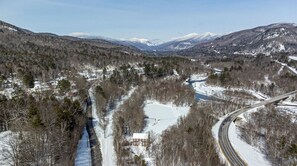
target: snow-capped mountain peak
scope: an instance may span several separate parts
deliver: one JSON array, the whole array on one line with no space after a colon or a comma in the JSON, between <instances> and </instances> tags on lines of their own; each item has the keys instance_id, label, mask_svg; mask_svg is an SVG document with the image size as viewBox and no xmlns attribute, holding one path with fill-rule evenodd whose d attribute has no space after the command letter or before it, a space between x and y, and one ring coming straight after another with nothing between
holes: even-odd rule
<instances>
[{"instance_id":1,"label":"snow-capped mountain peak","mask_svg":"<svg viewBox=\"0 0 297 166\"><path fill-rule=\"evenodd\" d=\"M86 38L93 37L95 36L91 36L89 33L81 32L73 32L67 35L69 35L70 36L80 38Z\"/></svg>"},{"instance_id":2,"label":"snow-capped mountain peak","mask_svg":"<svg viewBox=\"0 0 297 166\"><path fill-rule=\"evenodd\" d=\"M181 53L182 54L189 56L190 54L195 55L199 54L202 55L233 55L231 54L240 55L255 55L259 54L272 55L277 55L281 53L291 54L295 54L297 49L297 28L296 24L292 23L277 23L264 26L260 26L255 28L243 30L231 33L220 37L215 40L198 45L192 48Z\"/></svg>"},{"instance_id":3,"label":"snow-capped mountain peak","mask_svg":"<svg viewBox=\"0 0 297 166\"><path fill-rule=\"evenodd\" d=\"M185 49L190 48L200 43L210 41L218 37L219 36L215 34L210 32L207 32L203 34L191 33L184 36L176 37L164 42L160 43L156 41L152 41L147 39L141 38L133 38L126 40L120 40L124 43L121 44L130 45L131 45L138 48L142 50L151 51L172 51Z\"/></svg>"},{"instance_id":4,"label":"snow-capped mountain peak","mask_svg":"<svg viewBox=\"0 0 297 166\"><path fill-rule=\"evenodd\" d=\"M203 34L191 33L184 36L176 37L174 39L173 37L171 41L176 41L191 40L198 40L207 39L217 36L216 34L209 32L207 32Z\"/></svg>"},{"instance_id":5,"label":"snow-capped mountain peak","mask_svg":"<svg viewBox=\"0 0 297 166\"><path fill-rule=\"evenodd\" d=\"M127 41L135 43L139 43L144 44L148 46L153 46L157 45L157 44L153 42L148 39L142 38L132 38L127 40L123 39L123 41Z\"/></svg>"},{"instance_id":6,"label":"snow-capped mountain peak","mask_svg":"<svg viewBox=\"0 0 297 166\"><path fill-rule=\"evenodd\" d=\"M159 40L151 40L144 38L138 38L136 37L128 39L121 39L117 40L104 37L100 36L95 36L88 34L90 33L78 32L75 32L68 34L70 36L87 39L102 39L117 43L123 45L129 46L133 46L141 50L150 51L172 51L185 49L190 48L200 43L210 41L218 37L219 36L215 34L210 32L207 32L203 34L192 33L182 36L173 38L168 41L162 42L157 41Z\"/></svg>"}]
</instances>

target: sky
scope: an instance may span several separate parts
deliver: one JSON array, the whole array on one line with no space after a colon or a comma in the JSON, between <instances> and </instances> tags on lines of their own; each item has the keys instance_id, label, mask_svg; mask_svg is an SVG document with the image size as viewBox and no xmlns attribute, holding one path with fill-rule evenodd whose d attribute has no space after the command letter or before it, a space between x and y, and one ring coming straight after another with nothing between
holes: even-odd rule
<instances>
[{"instance_id":1,"label":"sky","mask_svg":"<svg viewBox=\"0 0 297 166\"><path fill-rule=\"evenodd\" d=\"M178 36L182 36L191 33L195 33L202 34L206 32L210 32L218 34L225 34L236 31L274 23L297 23L297 0L0 0L0 20L4 21L23 28L36 32L48 32L63 35L71 34L75 32L101 36L117 39L142 38L153 40L168 40Z\"/></svg>"}]
</instances>

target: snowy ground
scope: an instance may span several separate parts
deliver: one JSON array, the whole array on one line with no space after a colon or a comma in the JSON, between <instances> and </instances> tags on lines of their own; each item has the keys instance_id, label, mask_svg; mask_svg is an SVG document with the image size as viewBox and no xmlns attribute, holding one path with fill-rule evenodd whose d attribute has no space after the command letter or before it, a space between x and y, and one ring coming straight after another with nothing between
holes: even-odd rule
<instances>
[{"instance_id":1,"label":"snowy ground","mask_svg":"<svg viewBox=\"0 0 297 166\"><path fill-rule=\"evenodd\" d=\"M7 88L2 91L0 91L0 94L5 96L9 99L11 99L14 95L15 90L12 88Z\"/></svg>"},{"instance_id":2,"label":"snowy ground","mask_svg":"<svg viewBox=\"0 0 297 166\"><path fill-rule=\"evenodd\" d=\"M265 159L265 155L260 152L260 150L246 143L245 141L241 140L238 132L234 123L232 123L229 130L229 137L231 142L233 146L240 155L247 161L248 165L255 166L259 165L260 166L270 165L270 163ZM234 90L240 91L242 90L248 93L249 93L259 99L264 100L269 98L269 96L267 96L261 93L262 92L257 92L253 90L247 89L232 88L228 89L221 87L211 86L207 85L205 81L199 81L193 83L193 88L195 89L196 93L200 93L208 95L218 95L222 94L223 91L227 90L236 91ZM212 131L213 135L218 143L218 136L219 128L222 122L227 116L226 114L225 116L221 117L219 121L213 126ZM208 76L204 75L195 75L191 76L192 80L206 80ZM223 162L227 161L218 147L218 151L221 161ZM267 76L264 81L268 82L270 81ZM239 116L242 116L244 122L244 115L245 114ZM256 110L251 110L247 112L254 111Z\"/></svg>"},{"instance_id":3,"label":"snowy ground","mask_svg":"<svg viewBox=\"0 0 297 166\"><path fill-rule=\"evenodd\" d=\"M60 76L57 78L48 82L42 82L39 80L35 80L34 83L34 87L32 88L28 88L24 87L23 82L24 81L22 81L14 76L15 77L10 77L5 80L6 87L1 91L0 90L0 94L4 95L5 96L9 99L10 99L15 96L16 89L21 88L25 89L26 92L32 94L39 92L51 90L56 90L57 85L60 80L67 79L66 77Z\"/></svg>"},{"instance_id":4,"label":"snowy ground","mask_svg":"<svg viewBox=\"0 0 297 166\"><path fill-rule=\"evenodd\" d=\"M118 109L121 104L131 96L135 89L136 88L134 88L128 92L128 95L123 97L116 105L115 109L109 111L108 115L104 118L107 124L105 131L104 129L102 123L103 125L103 117L99 117L97 113L96 106L95 98L94 94L93 89L92 87L89 91L89 94L92 101L92 110L93 124L95 131L97 137L99 141L101 146L102 160L102 165L107 166L112 166L116 165L116 155L114 150L113 141L113 115Z\"/></svg>"},{"instance_id":5,"label":"snowy ground","mask_svg":"<svg viewBox=\"0 0 297 166\"><path fill-rule=\"evenodd\" d=\"M280 106L276 107L278 108L283 112L286 114L290 115L291 119L291 120L293 123L297 123L297 104L295 103L283 102L283 104L288 104L288 106Z\"/></svg>"},{"instance_id":6,"label":"snowy ground","mask_svg":"<svg viewBox=\"0 0 297 166\"><path fill-rule=\"evenodd\" d=\"M259 149L252 146L248 144L243 140L240 138L239 131L234 123L231 123L229 130L229 133L228 133L230 141L232 145L239 155L246 161L248 165L253 166L266 166L271 165L267 160L264 155ZM212 128L212 133L218 143L218 138L219 128L222 122L227 116L226 114L225 116L220 118L220 119ZM222 161L225 162L226 160L224 156L223 157L222 152L220 152L219 155ZM249 110L246 114L256 111L257 107L253 109ZM245 121L243 116L247 116L241 114L240 117L244 119L242 120Z\"/></svg>"},{"instance_id":7,"label":"snowy ground","mask_svg":"<svg viewBox=\"0 0 297 166\"><path fill-rule=\"evenodd\" d=\"M242 158L246 161L248 165L255 166L262 166L271 165L269 161L266 159L265 154L262 153L259 148L254 147L248 144L243 140L240 138L240 134L238 129L236 125L232 122L229 129L229 138L234 148ZM297 122L297 105L296 103L288 102L284 102L281 104L286 104L289 106L279 106L276 108L280 108L285 113L291 115L292 119L291 118L292 122ZM212 131L213 135L218 143L218 136L219 128L222 122L227 116L226 114L225 116L220 118L218 122L213 126ZM263 106L255 108L254 108L238 116L241 118L241 123L247 122L246 121L246 117L250 114L257 111L259 108L263 108ZM225 157L223 156L221 152L219 154L222 161L225 161Z\"/></svg>"},{"instance_id":8,"label":"snowy ground","mask_svg":"<svg viewBox=\"0 0 297 166\"><path fill-rule=\"evenodd\" d=\"M190 109L191 108L187 106L183 107L180 107L176 106L171 103L165 104L163 104L157 101L148 100L145 104L144 110L145 114L148 118L147 120L147 124L144 130L144 132L148 132L152 131L156 134L161 134L164 130L173 125L177 123L177 121L180 117L185 116L187 115Z\"/></svg>"},{"instance_id":9,"label":"snowy ground","mask_svg":"<svg viewBox=\"0 0 297 166\"><path fill-rule=\"evenodd\" d=\"M237 128L234 123L231 123L229 130L229 138L231 143L234 148L242 158L246 161L248 165L253 166L267 166L271 165L267 160L265 157L265 153L264 155L259 149L248 144L240 138L239 134L239 130Z\"/></svg>"},{"instance_id":10,"label":"snowy ground","mask_svg":"<svg viewBox=\"0 0 297 166\"><path fill-rule=\"evenodd\" d=\"M284 68L284 66L282 65L277 74L280 75Z\"/></svg>"},{"instance_id":11,"label":"snowy ground","mask_svg":"<svg viewBox=\"0 0 297 166\"><path fill-rule=\"evenodd\" d=\"M87 81L91 81L99 79L102 79L103 77L103 68L98 68L94 66L87 64L89 65L85 65L82 67L80 72L78 72L78 74L84 77ZM110 78L108 77L112 74L113 70L117 67L108 65L107 67L106 65L106 72L105 74L106 78Z\"/></svg>"},{"instance_id":12,"label":"snowy ground","mask_svg":"<svg viewBox=\"0 0 297 166\"><path fill-rule=\"evenodd\" d=\"M227 89L223 87L215 86L213 86L206 84L207 75L205 74L195 74L190 76L192 81L198 81L193 83L192 84L192 85L196 93L202 94L208 96L214 95L215 96L222 96L224 91L226 90L237 91L244 91L248 93L261 100L264 100L270 97L262 93L254 90L249 89L237 88L233 88ZM264 78L267 79L269 78Z\"/></svg>"},{"instance_id":13,"label":"snowy ground","mask_svg":"<svg viewBox=\"0 0 297 166\"><path fill-rule=\"evenodd\" d=\"M191 80L194 81L200 81L198 82L193 82L192 85L195 90L196 93L202 94L208 96L218 94L222 94L222 93L225 89L226 88L215 86L211 86L207 84L206 83L206 79L209 77L205 74L193 74L195 75L191 75Z\"/></svg>"},{"instance_id":14,"label":"snowy ground","mask_svg":"<svg viewBox=\"0 0 297 166\"><path fill-rule=\"evenodd\" d=\"M9 158L8 160L5 156L5 152L3 151L11 151L11 149L8 145L10 140L12 136L12 132L10 131L4 131L6 132L1 132L0 135L0 165L3 166L10 166L12 162Z\"/></svg>"},{"instance_id":15,"label":"snowy ground","mask_svg":"<svg viewBox=\"0 0 297 166\"><path fill-rule=\"evenodd\" d=\"M225 116L220 117L218 122L212 127L212 134L215 139L217 144L216 143L217 147L217 152L222 163L226 163L227 160L223 154L221 150L218 142L219 140L218 141L219 137L219 128L224 119L229 115L225 115Z\"/></svg>"},{"instance_id":16,"label":"snowy ground","mask_svg":"<svg viewBox=\"0 0 297 166\"><path fill-rule=\"evenodd\" d=\"M297 61L297 56L290 56L287 58Z\"/></svg>"},{"instance_id":17,"label":"snowy ground","mask_svg":"<svg viewBox=\"0 0 297 166\"><path fill-rule=\"evenodd\" d=\"M85 127L83 131L83 135L80 141L78 146L77 151L75 162L75 166L90 166L92 165L91 152L90 144L89 139L89 135Z\"/></svg>"},{"instance_id":18,"label":"snowy ground","mask_svg":"<svg viewBox=\"0 0 297 166\"><path fill-rule=\"evenodd\" d=\"M180 107L172 104L172 103L163 104L157 101L147 100L145 103L144 111L146 116L148 117L146 120L147 123L145 128L143 132L146 133L152 132L157 135L156 142L159 139L162 132L171 126L177 123L178 119L183 116L185 116L189 113L190 107L186 106L182 107L181 105ZM154 165L152 159L150 155L150 150L148 150L144 147L140 146L131 146L131 149L135 155L143 155L145 160L147 163L147 165Z\"/></svg>"}]
</instances>

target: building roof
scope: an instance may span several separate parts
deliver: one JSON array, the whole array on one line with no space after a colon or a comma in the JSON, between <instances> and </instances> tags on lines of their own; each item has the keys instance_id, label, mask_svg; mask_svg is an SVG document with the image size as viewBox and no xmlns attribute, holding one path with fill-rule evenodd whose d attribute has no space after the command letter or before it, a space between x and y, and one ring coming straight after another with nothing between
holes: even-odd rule
<instances>
[{"instance_id":1,"label":"building roof","mask_svg":"<svg viewBox=\"0 0 297 166\"><path fill-rule=\"evenodd\" d=\"M146 133L133 133L133 139L148 139L148 134Z\"/></svg>"}]
</instances>

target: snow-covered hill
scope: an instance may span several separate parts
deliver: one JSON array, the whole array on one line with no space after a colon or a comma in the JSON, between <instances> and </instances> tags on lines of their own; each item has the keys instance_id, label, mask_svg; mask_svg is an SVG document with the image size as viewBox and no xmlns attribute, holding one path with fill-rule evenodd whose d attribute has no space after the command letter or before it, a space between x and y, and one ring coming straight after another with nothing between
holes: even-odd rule
<instances>
[{"instance_id":1,"label":"snow-covered hill","mask_svg":"<svg viewBox=\"0 0 297 166\"><path fill-rule=\"evenodd\" d=\"M202 34L192 33L187 35L175 38L174 37L171 41L165 42L157 46L158 49L157 50L167 51L171 51L178 50L187 49L192 47L200 43L211 41L218 37L219 36L213 33L208 32L204 34Z\"/></svg>"},{"instance_id":2,"label":"snow-covered hill","mask_svg":"<svg viewBox=\"0 0 297 166\"><path fill-rule=\"evenodd\" d=\"M195 46L191 48L180 52L181 55L193 55L197 56L202 55L253 55L262 54L269 55L282 53L286 53L293 54L297 52L297 24L289 23L284 23L280 24L273 24L265 26L262 26L251 29L244 30L232 33L222 36L210 42L206 42Z\"/></svg>"}]
</instances>

